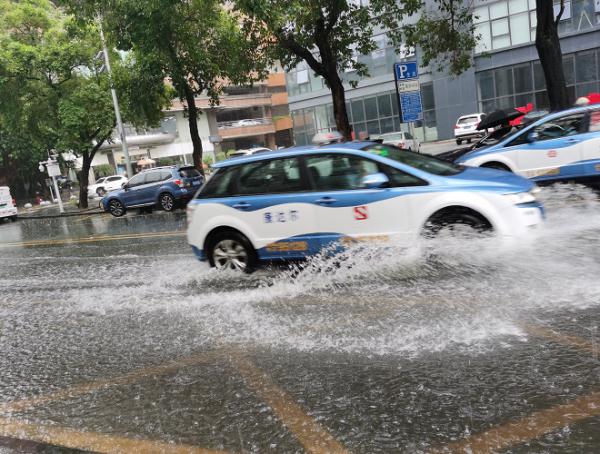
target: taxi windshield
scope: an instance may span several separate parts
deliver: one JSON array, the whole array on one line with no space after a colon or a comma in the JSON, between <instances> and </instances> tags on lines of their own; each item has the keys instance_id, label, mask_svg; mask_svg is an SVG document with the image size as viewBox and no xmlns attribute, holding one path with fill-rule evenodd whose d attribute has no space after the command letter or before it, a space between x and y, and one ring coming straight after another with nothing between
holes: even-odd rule
<instances>
[{"instance_id":1,"label":"taxi windshield","mask_svg":"<svg viewBox=\"0 0 600 454\"><path fill-rule=\"evenodd\" d=\"M412 167L435 175L446 176L454 175L462 172L463 168L459 166L446 162L430 156L409 151L405 151L391 145L375 144L366 146L362 150L393 160Z\"/></svg>"}]
</instances>

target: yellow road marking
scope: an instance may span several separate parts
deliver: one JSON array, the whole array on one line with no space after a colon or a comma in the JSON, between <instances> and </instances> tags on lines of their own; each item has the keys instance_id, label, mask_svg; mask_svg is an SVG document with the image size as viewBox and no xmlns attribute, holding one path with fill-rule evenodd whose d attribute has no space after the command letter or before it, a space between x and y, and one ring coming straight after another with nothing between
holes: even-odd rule
<instances>
[{"instance_id":1,"label":"yellow road marking","mask_svg":"<svg viewBox=\"0 0 600 454\"><path fill-rule=\"evenodd\" d=\"M531 335L536 337L543 338L562 345L571 346L583 351L594 354L598 354L598 347L591 342L576 336L560 333L544 327L530 325L525 327L526 331Z\"/></svg>"},{"instance_id":2,"label":"yellow road marking","mask_svg":"<svg viewBox=\"0 0 600 454\"><path fill-rule=\"evenodd\" d=\"M246 383L258 393L272 409L282 422L296 437L308 452L318 454L347 453L348 451L311 417L290 397L277 385L269 378L265 372L256 366L249 360L238 353L234 353L230 356L234 364L246 380Z\"/></svg>"},{"instance_id":3,"label":"yellow road marking","mask_svg":"<svg viewBox=\"0 0 600 454\"><path fill-rule=\"evenodd\" d=\"M450 444L431 452L438 453L488 453L506 449L513 445L531 440L570 424L592 417L600 415L600 392L596 392L589 395L580 397L568 403L560 405L534 413L519 420L512 421L461 441Z\"/></svg>"},{"instance_id":4,"label":"yellow road marking","mask_svg":"<svg viewBox=\"0 0 600 454\"><path fill-rule=\"evenodd\" d=\"M167 364L139 369L113 378L103 379L77 385L51 393L26 399L4 403L0 405L0 413L10 413L27 409L43 404L66 399L89 393L111 386L130 384L141 380L149 376L154 376L163 375L176 372L183 367L202 364L213 360L223 355L226 350L218 349L210 352L201 353L167 363Z\"/></svg>"},{"instance_id":5,"label":"yellow road marking","mask_svg":"<svg viewBox=\"0 0 600 454\"><path fill-rule=\"evenodd\" d=\"M600 415L600 392L596 392L589 395L580 397L568 403L555 406L548 409L536 412L519 420L509 422L496 427L467 439L452 443L430 452L437 453L485 453L505 449L513 445L531 440L570 424L592 417ZM557 332L542 326L527 325L524 328L529 335L551 341L562 345L574 347L587 353L597 354L598 349L596 345L580 337Z\"/></svg>"},{"instance_id":6,"label":"yellow road marking","mask_svg":"<svg viewBox=\"0 0 600 454\"><path fill-rule=\"evenodd\" d=\"M3 418L0 418L0 435L19 439L51 444L69 448L103 453L120 454L138 453L151 454L167 453L180 454L212 454L225 453L225 451L211 450L183 444L176 444L150 440L136 439L76 430L54 426L40 425Z\"/></svg>"},{"instance_id":7,"label":"yellow road marking","mask_svg":"<svg viewBox=\"0 0 600 454\"><path fill-rule=\"evenodd\" d=\"M90 243L108 241L160 237L167 237L184 236L187 232L179 231L168 231L164 232L153 232L134 234L128 234L103 236L83 238L48 240L36 240L24 242L6 243L0 243L0 248L5 247L26 247L50 245L78 244L83 243Z\"/></svg>"}]
</instances>

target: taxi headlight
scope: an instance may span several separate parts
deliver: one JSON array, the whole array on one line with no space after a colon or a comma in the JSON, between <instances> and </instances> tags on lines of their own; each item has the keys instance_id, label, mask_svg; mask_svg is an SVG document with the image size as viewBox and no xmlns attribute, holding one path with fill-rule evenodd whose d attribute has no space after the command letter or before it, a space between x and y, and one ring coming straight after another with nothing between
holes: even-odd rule
<instances>
[{"instance_id":1,"label":"taxi headlight","mask_svg":"<svg viewBox=\"0 0 600 454\"><path fill-rule=\"evenodd\" d=\"M535 202L536 198L533 191L529 192L522 192L518 193L504 194L504 198L505 197L512 203L516 205L526 203Z\"/></svg>"}]
</instances>

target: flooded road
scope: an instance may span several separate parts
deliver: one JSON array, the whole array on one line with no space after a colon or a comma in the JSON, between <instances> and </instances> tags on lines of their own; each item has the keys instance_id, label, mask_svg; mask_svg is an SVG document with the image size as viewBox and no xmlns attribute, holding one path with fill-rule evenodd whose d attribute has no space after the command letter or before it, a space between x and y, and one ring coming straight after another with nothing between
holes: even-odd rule
<instances>
[{"instance_id":1,"label":"flooded road","mask_svg":"<svg viewBox=\"0 0 600 454\"><path fill-rule=\"evenodd\" d=\"M506 246L493 239L438 238L407 251L373 246L349 251L338 258L316 257L299 270L284 266L247 275L217 273L195 260L185 241L184 212L131 215L119 219L101 215L0 223L0 353L0 452L24 452L15 440L31 441L41 452L49 446L101 452L357 452L594 452L600 445L600 365L598 358L600 314L600 204L592 191L562 187L544 189L548 224L532 238Z\"/></svg>"}]
</instances>

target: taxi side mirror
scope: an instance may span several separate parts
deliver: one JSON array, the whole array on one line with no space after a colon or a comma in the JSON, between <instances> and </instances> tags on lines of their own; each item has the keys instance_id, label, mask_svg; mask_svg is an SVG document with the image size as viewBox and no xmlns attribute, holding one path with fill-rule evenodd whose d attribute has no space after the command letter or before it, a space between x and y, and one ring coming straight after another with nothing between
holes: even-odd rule
<instances>
[{"instance_id":1,"label":"taxi side mirror","mask_svg":"<svg viewBox=\"0 0 600 454\"><path fill-rule=\"evenodd\" d=\"M126 191L130 188L129 187L128 183L123 183L122 185L122 189Z\"/></svg>"},{"instance_id":2,"label":"taxi side mirror","mask_svg":"<svg viewBox=\"0 0 600 454\"><path fill-rule=\"evenodd\" d=\"M368 189L381 188L389 183L389 178L383 173L379 172L365 176L361 179L361 187Z\"/></svg>"}]
</instances>

